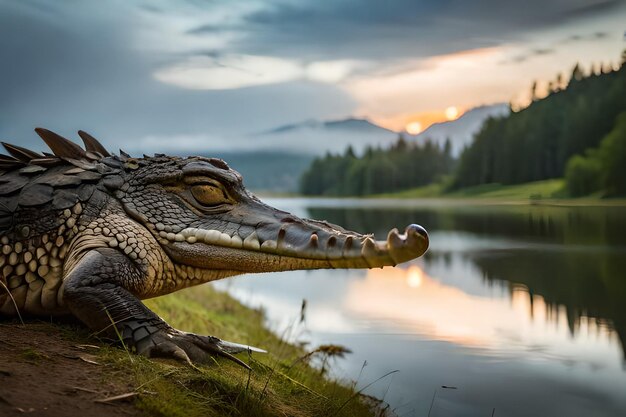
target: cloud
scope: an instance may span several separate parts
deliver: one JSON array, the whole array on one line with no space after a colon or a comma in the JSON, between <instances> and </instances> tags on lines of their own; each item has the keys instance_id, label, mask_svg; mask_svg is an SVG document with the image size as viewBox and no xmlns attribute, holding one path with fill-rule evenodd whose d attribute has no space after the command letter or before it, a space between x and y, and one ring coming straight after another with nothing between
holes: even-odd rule
<instances>
[{"instance_id":1,"label":"cloud","mask_svg":"<svg viewBox=\"0 0 626 417\"><path fill-rule=\"evenodd\" d=\"M417 111L416 105L433 106L466 88L466 67L450 68L435 79L447 88L437 90L425 73L441 71L435 57L454 55L461 51L501 50L502 45L522 45L510 57L523 50L567 47L527 42L530 33L601 13L614 13L625 2L580 0L458 1L396 0L390 3L373 0L297 0L218 2L183 1L174 3L164 0L94 2L25 0L0 2L0 51L5 59L0 67L0 139L42 148L31 129L39 124L66 134L81 129L91 131L111 146L151 152L164 145L156 139L166 137L186 138L184 144L210 148L237 135L312 118L337 119L368 108L368 116L384 115L392 111ZM471 69L476 76L491 82L501 76L485 67ZM484 91L472 91L473 96L489 94L483 82ZM608 41L600 39L595 45L602 46Z\"/></svg>"},{"instance_id":2,"label":"cloud","mask_svg":"<svg viewBox=\"0 0 626 417\"><path fill-rule=\"evenodd\" d=\"M367 60L421 58L480 48L491 47L523 39L530 30L549 28L576 19L622 6L624 2L617 0L530 0L523 2L516 1L484 0L477 2L454 0L444 2L417 0L396 0L392 2L381 2L377 0L300 0L272 2L269 6L244 15L241 23L230 23L223 26L212 24L201 24L189 31L191 35L213 37L221 31L238 33L237 39L230 45L231 50L244 54L257 54L309 60L327 60L346 59Z\"/></svg>"},{"instance_id":3,"label":"cloud","mask_svg":"<svg viewBox=\"0 0 626 417\"><path fill-rule=\"evenodd\" d=\"M555 53L555 50L552 48L534 48L522 52L510 58L505 59L499 62L500 65L515 64L519 64L535 57L550 55Z\"/></svg>"},{"instance_id":4,"label":"cloud","mask_svg":"<svg viewBox=\"0 0 626 417\"><path fill-rule=\"evenodd\" d=\"M31 129L37 126L47 127L75 140L78 128L92 133L112 149L120 147L137 152L156 152L162 144L155 140L153 144L144 138L171 137L196 138L195 149L221 148L226 135L240 135L281 124L313 117L324 118L350 114L355 105L352 98L336 86L309 80L288 77L278 84L269 84L217 91L183 89L173 83L164 83L154 78L154 72L187 60L188 52L197 48L195 41L181 43L179 52L171 44L159 49L157 40L171 32L183 34L190 22L177 15L168 16L169 9L156 13L137 8L125 2L115 2L112 6L93 2L68 3L24 2L0 2L0 52L11 59L0 64L0 136L2 140L43 150L44 146ZM252 72L259 62L244 62ZM159 7L170 7L168 2Z\"/></svg>"},{"instance_id":5,"label":"cloud","mask_svg":"<svg viewBox=\"0 0 626 417\"><path fill-rule=\"evenodd\" d=\"M575 34L571 35L564 39L560 40L560 43L565 44L571 43L575 43L589 41L599 41L605 39L610 36L608 32L602 31L594 31L596 32L585 34Z\"/></svg>"},{"instance_id":6,"label":"cloud","mask_svg":"<svg viewBox=\"0 0 626 417\"><path fill-rule=\"evenodd\" d=\"M154 74L156 80L188 89L207 90L224 90L301 80L307 80L328 83L336 83L347 77L359 64L355 61L345 60L312 62L307 64L300 63L294 60L264 56L207 54L199 56L191 56L183 61L157 70Z\"/></svg>"},{"instance_id":7,"label":"cloud","mask_svg":"<svg viewBox=\"0 0 626 417\"><path fill-rule=\"evenodd\" d=\"M230 55L215 59L205 56L196 56L188 58L185 62L159 70L154 74L157 80L179 86L184 88L206 90L221 89L234 89L258 85L271 84L295 80L301 77L303 71L298 64L288 60L270 57L243 55Z\"/></svg>"}]
</instances>

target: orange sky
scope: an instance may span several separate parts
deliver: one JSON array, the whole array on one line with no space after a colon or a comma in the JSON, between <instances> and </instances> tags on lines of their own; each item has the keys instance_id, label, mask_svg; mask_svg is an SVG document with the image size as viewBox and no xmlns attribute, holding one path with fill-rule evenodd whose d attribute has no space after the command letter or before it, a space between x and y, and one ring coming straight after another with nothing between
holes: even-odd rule
<instances>
[{"instance_id":1,"label":"orange sky","mask_svg":"<svg viewBox=\"0 0 626 417\"><path fill-rule=\"evenodd\" d=\"M446 108L430 111L402 114L387 118L375 118L376 123L391 129L399 131L404 130L411 134L417 134L425 130L433 124L447 121L454 120L462 115L464 110L454 106L450 106Z\"/></svg>"}]
</instances>

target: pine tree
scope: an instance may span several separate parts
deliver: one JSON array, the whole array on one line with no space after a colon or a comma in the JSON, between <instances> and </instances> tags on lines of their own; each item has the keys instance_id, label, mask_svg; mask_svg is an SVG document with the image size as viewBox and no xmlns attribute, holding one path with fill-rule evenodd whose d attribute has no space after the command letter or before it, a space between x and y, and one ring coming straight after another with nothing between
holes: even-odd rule
<instances>
[{"instance_id":1,"label":"pine tree","mask_svg":"<svg viewBox=\"0 0 626 417\"><path fill-rule=\"evenodd\" d=\"M573 80L577 81L581 81L584 77L584 74L579 63L576 63L576 64L572 71L572 75L570 80L570 84Z\"/></svg>"},{"instance_id":2,"label":"pine tree","mask_svg":"<svg viewBox=\"0 0 626 417\"><path fill-rule=\"evenodd\" d=\"M563 78L562 73L558 73L557 75L556 82L556 91L560 91L562 89L563 85Z\"/></svg>"}]
</instances>

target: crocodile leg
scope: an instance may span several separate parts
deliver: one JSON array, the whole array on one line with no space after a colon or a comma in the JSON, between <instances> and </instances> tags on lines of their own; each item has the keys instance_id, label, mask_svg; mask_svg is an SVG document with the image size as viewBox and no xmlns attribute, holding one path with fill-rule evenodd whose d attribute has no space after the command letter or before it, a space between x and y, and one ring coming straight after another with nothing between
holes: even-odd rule
<instances>
[{"instance_id":1,"label":"crocodile leg","mask_svg":"<svg viewBox=\"0 0 626 417\"><path fill-rule=\"evenodd\" d=\"M71 312L91 329L99 334L115 339L121 337L125 345L148 357L171 357L191 363L205 363L214 355L223 356L247 368L246 364L231 354L249 350L265 352L259 349L224 341L215 337L199 335L178 330L172 327L149 309L121 283L142 283L142 273L130 259L114 249L101 248L89 251L70 272L64 281L64 300Z\"/></svg>"}]
</instances>

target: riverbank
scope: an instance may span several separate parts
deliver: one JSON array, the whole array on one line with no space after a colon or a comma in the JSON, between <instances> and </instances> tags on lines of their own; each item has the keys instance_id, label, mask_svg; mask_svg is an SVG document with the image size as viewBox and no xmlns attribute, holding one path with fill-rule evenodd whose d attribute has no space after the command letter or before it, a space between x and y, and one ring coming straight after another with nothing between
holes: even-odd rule
<instances>
[{"instance_id":1,"label":"riverbank","mask_svg":"<svg viewBox=\"0 0 626 417\"><path fill-rule=\"evenodd\" d=\"M514 204L525 205L529 204L540 205L585 206L626 206L626 198L602 198L600 194L576 198L568 197L563 179L552 179L515 185L487 184L448 192L443 184L437 183L402 191L356 197L352 196L305 196L292 193L258 193L265 198L306 198L335 199L418 200L423 203L430 205L439 203L473 205L504 205Z\"/></svg>"},{"instance_id":2,"label":"riverbank","mask_svg":"<svg viewBox=\"0 0 626 417\"><path fill-rule=\"evenodd\" d=\"M418 198L483 199L535 200L548 199L564 199L568 196L565 191L565 184L561 178L514 185L488 184L451 191L447 191L444 185L440 183L431 184L427 186L391 193L379 194L372 197Z\"/></svg>"},{"instance_id":3,"label":"riverbank","mask_svg":"<svg viewBox=\"0 0 626 417\"><path fill-rule=\"evenodd\" d=\"M90 415L122 414L153 416L304 416L361 416L374 415L371 398L359 396L353 384L327 380L316 368L308 365L307 349L286 342L265 328L262 311L247 308L226 294L205 285L147 301L147 305L175 327L197 333L215 335L225 339L264 348L268 354L238 355L253 368L251 372L229 361L219 358L209 365L194 368L169 360L151 360L128 353L122 348L97 340L81 326L74 324L54 324L43 322L28 322L24 326L16 322L1 324L0 359L0 415L21 415L29 410L43 416L82 415L87 409Z\"/></svg>"}]
</instances>

